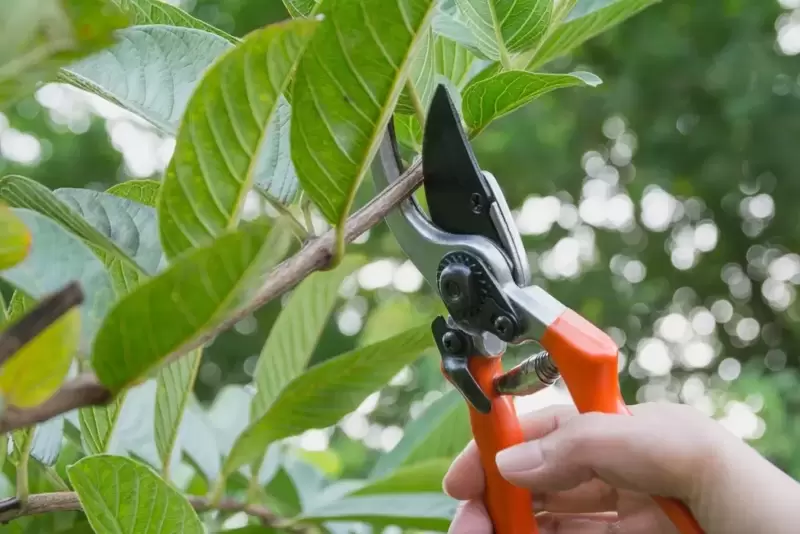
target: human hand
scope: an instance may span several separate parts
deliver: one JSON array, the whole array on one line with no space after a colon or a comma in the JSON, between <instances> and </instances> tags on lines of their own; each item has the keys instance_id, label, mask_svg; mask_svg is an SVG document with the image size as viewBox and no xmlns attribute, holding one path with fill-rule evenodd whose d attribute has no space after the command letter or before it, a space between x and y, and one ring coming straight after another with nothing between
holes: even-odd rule
<instances>
[{"instance_id":1,"label":"human hand","mask_svg":"<svg viewBox=\"0 0 800 534\"><path fill-rule=\"evenodd\" d=\"M684 405L660 403L630 406L633 417L601 414L578 414L574 407L558 406L521 417L526 442L497 454L497 463L501 474L514 484L534 491L534 505L541 534L676 534L676 530L648 495L658 495L680 499L687 505L708 534L730 534L760 532L780 533L794 531L799 520L800 486L713 420ZM478 453L473 441L454 462L444 481L444 489L449 495L464 502L450 528L452 534L491 534L492 526L482 500L484 481Z\"/></svg>"}]
</instances>

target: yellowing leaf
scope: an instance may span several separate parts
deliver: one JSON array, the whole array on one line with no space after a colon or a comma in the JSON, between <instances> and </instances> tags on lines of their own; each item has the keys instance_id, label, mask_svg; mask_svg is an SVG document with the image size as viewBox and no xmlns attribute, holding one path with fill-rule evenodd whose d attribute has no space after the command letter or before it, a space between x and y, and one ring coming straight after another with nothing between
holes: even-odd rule
<instances>
[{"instance_id":1,"label":"yellowing leaf","mask_svg":"<svg viewBox=\"0 0 800 534\"><path fill-rule=\"evenodd\" d=\"M25 258L30 250L31 242L31 236L25 224L6 205L0 205L0 270L14 266Z\"/></svg>"},{"instance_id":2,"label":"yellowing leaf","mask_svg":"<svg viewBox=\"0 0 800 534\"><path fill-rule=\"evenodd\" d=\"M73 354L78 346L80 335L80 314L77 308L73 308L30 342L22 347L6 362L0 368L0 391L6 404L22 408L36 406L49 398L61 384L68 372Z\"/></svg>"}]
</instances>

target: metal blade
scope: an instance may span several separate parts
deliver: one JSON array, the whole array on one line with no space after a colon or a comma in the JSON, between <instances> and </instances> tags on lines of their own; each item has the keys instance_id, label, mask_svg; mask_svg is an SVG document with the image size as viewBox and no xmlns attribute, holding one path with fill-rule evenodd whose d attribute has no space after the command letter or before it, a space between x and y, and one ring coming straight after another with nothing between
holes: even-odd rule
<instances>
[{"instance_id":1,"label":"metal blade","mask_svg":"<svg viewBox=\"0 0 800 534\"><path fill-rule=\"evenodd\" d=\"M425 194L431 219L440 228L450 233L462 235L481 235L491 240L503 250L507 248L491 216L491 206L496 200L494 192L478 165L454 104L444 85L439 85L431 102L425 128L422 152Z\"/></svg>"}]
</instances>

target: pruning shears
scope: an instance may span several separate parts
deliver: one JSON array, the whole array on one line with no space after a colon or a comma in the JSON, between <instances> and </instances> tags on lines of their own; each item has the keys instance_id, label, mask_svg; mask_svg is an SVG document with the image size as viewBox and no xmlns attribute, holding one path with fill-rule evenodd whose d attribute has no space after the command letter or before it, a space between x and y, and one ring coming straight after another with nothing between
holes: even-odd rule
<instances>
[{"instance_id":1,"label":"pruning shears","mask_svg":"<svg viewBox=\"0 0 800 534\"><path fill-rule=\"evenodd\" d=\"M440 296L449 315L435 317L431 329L442 357L441 371L468 403L472 430L486 477L485 501L496 534L538 534L531 493L506 481L500 474L494 460L497 452L524 441L512 397L531 394L563 378L578 411L631 415L621 395L618 377L618 347L606 333L538 286L532 285L527 255L505 199L496 179L479 167L457 111L444 85L439 85L432 98L423 134L422 157L423 185L430 215L426 215L412 196L386 217L386 222L405 253ZM393 127L390 123L371 168L376 189L383 190L401 175L404 170ZM682 534L703 534L702 529L683 502L656 496L652 497ZM507 346L533 342L545 349L505 373L501 360Z\"/></svg>"}]
</instances>

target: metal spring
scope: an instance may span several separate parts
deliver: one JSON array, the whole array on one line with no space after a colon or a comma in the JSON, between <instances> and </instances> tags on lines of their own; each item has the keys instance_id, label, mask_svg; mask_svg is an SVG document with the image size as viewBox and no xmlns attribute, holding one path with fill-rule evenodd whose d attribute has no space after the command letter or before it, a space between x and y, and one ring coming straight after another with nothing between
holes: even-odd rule
<instances>
[{"instance_id":1,"label":"metal spring","mask_svg":"<svg viewBox=\"0 0 800 534\"><path fill-rule=\"evenodd\" d=\"M530 395L551 385L559 379L560 372L547 351L542 351L527 358L513 368L496 379L495 384L496 391L501 394L517 396Z\"/></svg>"}]
</instances>

